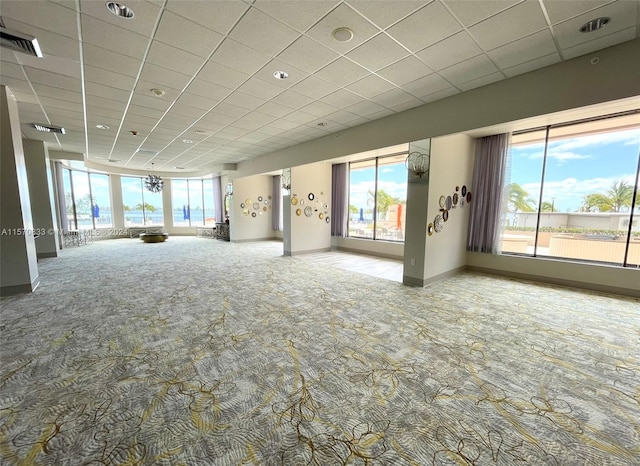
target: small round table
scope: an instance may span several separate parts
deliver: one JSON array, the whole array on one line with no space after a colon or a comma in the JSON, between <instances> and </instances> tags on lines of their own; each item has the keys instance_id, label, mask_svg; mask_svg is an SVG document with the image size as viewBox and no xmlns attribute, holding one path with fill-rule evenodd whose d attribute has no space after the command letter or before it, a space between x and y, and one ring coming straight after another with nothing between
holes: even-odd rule
<instances>
[{"instance_id":1,"label":"small round table","mask_svg":"<svg viewBox=\"0 0 640 466\"><path fill-rule=\"evenodd\" d=\"M169 235L167 234L169 233L143 233L139 235L143 242L148 243L154 243L163 242L167 240Z\"/></svg>"}]
</instances>

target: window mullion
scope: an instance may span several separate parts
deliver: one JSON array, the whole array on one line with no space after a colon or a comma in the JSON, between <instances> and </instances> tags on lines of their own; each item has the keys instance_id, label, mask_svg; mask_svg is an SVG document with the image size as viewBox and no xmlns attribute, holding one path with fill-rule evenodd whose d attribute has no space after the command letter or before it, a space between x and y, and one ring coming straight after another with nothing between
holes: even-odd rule
<instances>
[{"instance_id":1,"label":"window mullion","mask_svg":"<svg viewBox=\"0 0 640 466\"><path fill-rule=\"evenodd\" d=\"M545 136L545 144L544 148L540 188L536 220L536 226L534 238L534 246L533 257L537 257L538 240L542 207L542 202L543 196L545 175L547 162L547 158L548 146L549 138L550 126L547 126Z\"/></svg>"}]
</instances>

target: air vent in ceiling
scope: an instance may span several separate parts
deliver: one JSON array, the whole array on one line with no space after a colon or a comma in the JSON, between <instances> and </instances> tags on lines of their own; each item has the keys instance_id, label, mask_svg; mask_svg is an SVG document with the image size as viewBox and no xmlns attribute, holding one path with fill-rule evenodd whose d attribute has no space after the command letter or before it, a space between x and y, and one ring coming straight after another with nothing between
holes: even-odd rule
<instances>
[{"instance_id":1,"label":"air vent in ceiling","mask_svg":"<svg viewBox=\"0 0 640 466\"><path fill-rule=\"evenodd\" d=\"M4 23L0 17L0 46L11 50L24 53L38 57L43 57L37 38L32 36L15 31L10 30L4 27Z\"/></svg>"},{"instance_id":2,"label":"air vent in ceiling","mask_svg":"<svg viewBox=\"0 0 640 466\"><path fill-rule=\"evenodd\" d=\"M65 128L56 126L39 124L37 123L33 123L34 128L39 131L44 132L57 133L61 134L65 134L66 132Z\"/></svg>"}]
</instances>

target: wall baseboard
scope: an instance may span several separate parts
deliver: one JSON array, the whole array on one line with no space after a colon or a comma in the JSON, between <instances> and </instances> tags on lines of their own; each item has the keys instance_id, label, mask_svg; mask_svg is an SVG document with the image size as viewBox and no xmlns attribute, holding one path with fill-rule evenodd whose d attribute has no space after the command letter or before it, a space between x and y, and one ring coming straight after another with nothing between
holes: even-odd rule
<instances>
[{"instance_id":1,"label":"wall baseboard","mask_svg":"<svg viewBox=\"0 0 640 466\"><path fill-rule=\"evenodd\" d=\"M282 242L282 238L274 237L268 237L266 238L259 238L249 239L235 240L231 240L232 243L239 243L256 242L271 241L275 241Z\"/></svg>"},{"instance_id":2,"label":"wall baseboard","mask_svg":"<svg viewBox=\"0 0 640 466\"><path fill-rule=\"evenodd\" d=\"M38 260L46 258L53 258L58 257L58 256L57 252L38 252L37 254L37 258Z\"/></svg>"},{"instance_id":3,"label":"wall baseboard","mask_svg":"<svg viewBox=\"0 0 640 466\"><path fill-rule=\"evenodd\" d=\"M567 279L560 279L551 277L515 272L511 272L488 268L467 265L466 270L493 275L508 277L561 286L581 289L633 297L640 297L640 289L633 289L590 283Z\"/></svg>"},{"instance_id":4,"label":"wall baseboard","mask_svg":"<svg viewBox=\"0 0 640 466\"><path fill-rule=\"evenodd\" d=\"M384 258L398 260L403 260L403 256L378 252L374 251L354 248L350 248L341 246L333 246L331 250L334 250L352 253L364 255Z\"/></svg>"},{"instance_id":5,"label":"wall baseboard","mask_svg":"<svg viewBox=\"0 0 640 466\"><path fill-rule=\"evenodd\" d=\"M293 251L284 251L284 255L287 256L295 256L314 253L325 252L329 252L331 251L331 247L327 247L329 248L324 248L309 250L297 251L291 252Z\"/></svg>"},{"instance_id":6,"label":"wall baseboard","mask_svg":"<svg viewBox=\"0 0 640 466\"><path fill-rule=\"evenodd\" d=\"M40 283L39 275L37 278L33 280L30 284L26 284L7 286L0 286L0 296L10 296L18 294L30 293L36 290Z\"/></svg>"}]
</instances>

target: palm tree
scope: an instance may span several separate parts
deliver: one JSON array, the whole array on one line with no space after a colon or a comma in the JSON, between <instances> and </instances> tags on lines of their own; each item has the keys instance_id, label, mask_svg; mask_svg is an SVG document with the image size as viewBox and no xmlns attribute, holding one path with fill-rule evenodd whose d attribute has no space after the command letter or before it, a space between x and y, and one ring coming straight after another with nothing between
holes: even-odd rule
<instances>
[{"instance_id":1,"label":"palm tree","mask_svg":"<svg viewBox=\"0 0 640 466\"><path fill-rule=\"evenodd\" d=\"M135 208L137 210L142 210L150 212L155 212L156 210L155 206L152 205L145 202L144 204L140 203L137 204Z\"/></svg>"},{"instance_id":2,"label":"palm tree","mask_svg":"<svg viewBox=\"0 0 640 466\"><path fill-rule=\"evenodd\" d=\"M507 186L508 196L508 206L512 207L514 211L530 212L535 211L535 202L527 196L529 196L528 192L517 183L511 183Z\"/></svg>"},{"instance_id":3,"label":"palm tree","mask_svg":"<svg viewBox=\"0 0 640 466\"><path fill-rule=\"evenodd\" d=\"M541 211L544 212L557 212L557 210L552 202L544 201L542 204Z\"/></svg>"},{"instance_id":4,"label":"palm tree","mask_svg":"<svg viewBox=\"0 0 640 466\"><path fill-rule=\"evenodd\" d=\"M632 203L633 193L633 186L622 179L613 183L610 188L605 194L599 193L592 193L585 196L583 201L582 210L589 212L595 211L604 212L621 212L624 207L630 208Z\"/></svg>"}]
</instances>

